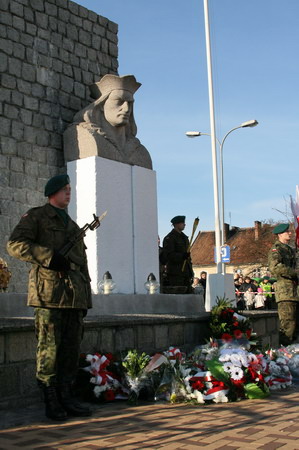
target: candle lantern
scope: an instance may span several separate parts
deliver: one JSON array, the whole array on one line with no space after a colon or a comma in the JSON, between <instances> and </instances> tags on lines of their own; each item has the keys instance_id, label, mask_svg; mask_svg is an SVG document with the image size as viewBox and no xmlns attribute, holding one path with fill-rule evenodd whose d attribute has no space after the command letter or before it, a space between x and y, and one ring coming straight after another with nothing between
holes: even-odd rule
<instances>
[{"instance_id":1,"label":"candle lantern","mask_svg":"<svg viewBox=\"0 0 299 450\"><path fill-rule=\"evenodd\" d=\"M155 275L152 273L150 273L145 284L144 285L149 294L154 294L158 292L160 284L159 283L156 279Z\"/></svg>"},{"instance_id":2,"label":"candle lantern","mask_svg":"<svg viewBox=\"0 0 299 450\"><path fill-rule=\"evenodd\" d=\"M103 275L103 279L98 283L98 286L102 294L108 295L111 294L114 289L116 285L116 284L113 280L111 275L109 271L108 271Z\"/></svg>"}]
</instances>

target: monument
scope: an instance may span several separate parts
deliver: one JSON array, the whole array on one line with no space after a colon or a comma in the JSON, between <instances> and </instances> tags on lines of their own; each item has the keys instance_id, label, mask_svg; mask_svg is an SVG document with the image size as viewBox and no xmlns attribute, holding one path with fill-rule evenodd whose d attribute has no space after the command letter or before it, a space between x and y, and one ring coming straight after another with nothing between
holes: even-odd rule
<instances>
[{"instance_id":1,"label":"monument","mask_svg":"<svg viewBox=\"0 0 299 450\"><path fill-rule=\"evenodd\" d=\"M94 294L100 293L99 284L105 272L110 272L116 284L116 292L126 294L146 294L144 285L150 272L159 275L157 208L156 175L152 168L152 161L149 153L136 137L137 129L133 112L134 95L141 85L133 75L120 76L108 74L89 88L95 101L76 114L73 122L64 133L64 154L73 189L72 200L69 210L70 215L82 226L93 213L100 214L107 209L107 214L98 233L88 233L85 239Z\"/></svg>"}]
</instances>

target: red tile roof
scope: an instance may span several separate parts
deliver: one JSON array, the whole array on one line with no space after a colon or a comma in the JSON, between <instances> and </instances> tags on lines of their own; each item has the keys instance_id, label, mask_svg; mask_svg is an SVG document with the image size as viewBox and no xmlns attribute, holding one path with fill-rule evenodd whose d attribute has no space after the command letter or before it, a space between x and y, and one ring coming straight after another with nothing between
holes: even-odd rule
<instances>
[{"instance_id":1,"label":"red tile roof","mask_svg":"<svg viewBox=\"0 0 299 450\"><path fill-rule=\"evenodd\" d=\"M255 222L255 227L249 228L239 228L235 227L229 230L226 244L230 246L230 264L236 265L245 264L253 264L257 263L267 265L268 253L275 240L275 237L272 232L275 225L263 224L263 225L259 222ZM214 264L214 257L215 235L215 231L203 231L198 234L191 250L192 261L194 266L201 266Z\"/></svg>"}]
</instances>

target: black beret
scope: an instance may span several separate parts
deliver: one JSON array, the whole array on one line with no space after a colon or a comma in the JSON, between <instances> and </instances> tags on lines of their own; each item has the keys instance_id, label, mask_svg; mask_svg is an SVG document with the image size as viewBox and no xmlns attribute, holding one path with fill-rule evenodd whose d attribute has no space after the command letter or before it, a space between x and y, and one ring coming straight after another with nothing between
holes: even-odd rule
<instances>
[{"instance_id":1,"label":"black beret","mask_svg":"<svg viewBox=\"0 0 299 450\"><path fill-rule=\"evenodd\" d=\"M278 234L283 233L287 231L288 231L289 227L289 224L287 224L283 223L285 224L280 224L275 227L272 232L272 233L277 235Z\"/></svg>"},{"instance_id":2,"label":"black beret","mask_svg":"<svg viewBox=\"0 0 299 450\"><path fill-rule=\"evenodd\" d=\"M68 175L66 174L62 174L53 177L49 179L45 186L45 191L44 193L45 197L49 197L49 196L54 194L68 184L70 184L70 180Z\"/></svg>"},{"instance_id":3,"label":"black beret","mask_svg":"<svg viewBox=\"0 0 299 450\"><path fill-rule=\"evenodd\" d=\"M176 216L172 218L171 221L172 224L185 223L185 220L186 216Z\"/></svg>"}]
</instances>

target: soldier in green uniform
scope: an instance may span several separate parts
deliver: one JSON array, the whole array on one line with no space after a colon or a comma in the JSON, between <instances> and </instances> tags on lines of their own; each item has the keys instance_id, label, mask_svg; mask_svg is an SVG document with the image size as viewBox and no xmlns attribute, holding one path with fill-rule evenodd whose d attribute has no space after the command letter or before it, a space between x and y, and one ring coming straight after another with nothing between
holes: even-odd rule
<instances>
[{"instance_id":1,"label":"soldier in green uniform","mask_svg":"<svg viewBox=\"0 0 299 450\"><path fill-rule=\"evenodd\" d=\"M32 264L29 276L28 297L28 306L34 307L36 337L37 335L37 355L36 374L37 380L44 393L46 408L46 416L55 420L65 420L67 415L76 416L88 416L92 412L73 398L71 388L77 372L80 347L83 331L83 319L91 305L91 289L84 243L82 239L75 244L65 257L59 251L80 229L76 223L67 215L66 209L70 201L71 190L69 178L67 174L55 176L48 181L45 187L45 196L49 198L47 203L43 206L31 209L23 216L11 235L7 244L7 250L10 255L21 260Z\"/></svg>"},{"instance_id":2,"label":"soldier in green uniform","mask_svg":"<svg viewBox=\"0 0 299 450\"><path fill-rule=\"evenodd\" d=\"M299 299L297 293L298 278L296 270L296 261L295 250L288 245L291 239L292 233L289 229L289 224L280 224L273 229L273 233L277 235L277 239L271 249L268 256L269 262L269 268L271 275L277 278L275 293L276 301L278 305L278 312L280 323L280 343L283 345L288 345L293 341L296 327L296 309Z\"/></svg>"},{"instance_id":3,"label":"soldier in green uniform","mask_svg":"<svg viewBox=\"0 0 299 450\"><path fill-rule=\"evenodd\" d=\"M189 248L189 238L182 232L185 228L185 216L175 216L171 221L174 229L163 239L163 258L166 262L166 267L167 279L165 284L168 286L178 287L178 292L180 292L179 287L184 286L186 287L186 293L192 293L193 271Z\"/></svg>"}]
</instances>

